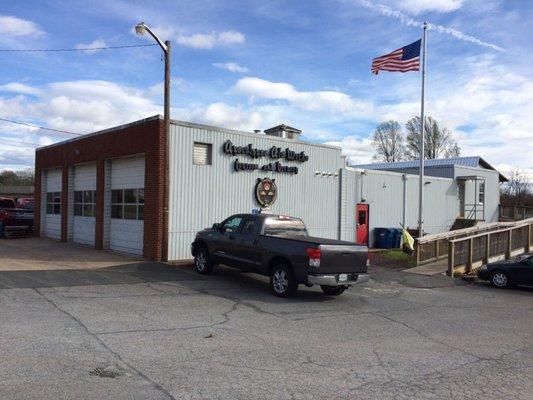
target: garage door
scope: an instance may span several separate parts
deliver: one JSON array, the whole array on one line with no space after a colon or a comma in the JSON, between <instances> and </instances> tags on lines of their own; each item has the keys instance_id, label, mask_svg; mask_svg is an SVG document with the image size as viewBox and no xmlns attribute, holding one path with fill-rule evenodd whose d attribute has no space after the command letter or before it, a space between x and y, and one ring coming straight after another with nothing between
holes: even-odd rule
<instances>
[{"instance_id":1,"label":"garage door","mask_svg":"<svg viewBox=\"0 0 533 400\"><path fill-rule=\"evenodd\" d=\"M57 239L61 239L61 204L62 176L61 169L51 169L46 171L45 186L45 191L42 198L45 199L46 205L44 224L44 232L45 236Z\"/></svg>"},{"instance_id":2,"label":"garage door","mask_svg":"<svg viewBox=\"0 0 533 400\"><path fill-rule=\"evenodd\" d=\"M96 164L86 164L84 165L75 166L74 171L74 189L73 228L72 238L74 242L92 245L94 246L95 240L96 178Z\"/></svg>"},{"instance_id":3,"label":"garage door","mask_svg":"<svg viewBox=\"0 0 533 400\"><path fill-rule=\"evenodd\" d=\"M111 161L111 217L110 222L109 245L111 249L123 252L139 255L143 255L144 231L143 215L144 207L144 197L145 163L144 157L134 157L136 158L116 159Z\"/></svg>"}]
</instances>

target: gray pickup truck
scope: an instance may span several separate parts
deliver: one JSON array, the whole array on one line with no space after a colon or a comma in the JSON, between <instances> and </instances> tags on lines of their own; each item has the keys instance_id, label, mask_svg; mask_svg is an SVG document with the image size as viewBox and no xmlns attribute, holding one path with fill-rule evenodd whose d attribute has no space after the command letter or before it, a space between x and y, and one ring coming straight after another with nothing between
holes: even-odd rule
<instances>
[{"instance_id":1,"label":"gray pickup truck","mask_svg":"<svg viewBox=\"0 0 533 400\"><path fill-rule=\"evenodd\" d=\"M231 216L222 222L214 224L211 228L198 232L191 248L195 261L195 268L199 274L210 274L216 264L221 264L269 276L271 289L276 296L289 297L295 293L299 283L308 286L319 285L326 295L341 295L347 287L368 281L367 267L368 247L350 242L313 237L309 236L305 225L300 219L281 215L263 214L239 214Z\"/></svg>"}]
</instances>

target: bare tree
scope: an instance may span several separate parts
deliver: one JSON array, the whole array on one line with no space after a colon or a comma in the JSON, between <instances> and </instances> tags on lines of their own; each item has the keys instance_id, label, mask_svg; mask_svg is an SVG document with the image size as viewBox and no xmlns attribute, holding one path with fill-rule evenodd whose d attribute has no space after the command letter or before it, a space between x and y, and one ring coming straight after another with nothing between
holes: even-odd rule
<instances>
[{"instance_id":1,"label":"bare tree","mask_svg":"<svg viewBox=\"0 0 533 400\"><path fill-rule=\"evenodd\" d=\"M527 174L525 174L519 167L513 167L511 171L508 182L503 186L502 191L503 193L511 203L511 204L516 206L521 205L525 205L527 199L531 194L532 189L530 180Z\"/></svg>"},{"instance_id":2,"label":"bare tree","mask_svg":"<svg viewBox=\"0 0 533 400\"><path fill-rule=\"evenodd\" d=\"M447 158L458 157L460 154L460 148L453 138L451 132L446 128L441 128L436 120L431 117L426 117L424 129L425 135L425 147L424 151L426 159ZM420 159L420 134L421 128L420 117L417 116L410 119L406 124L407 134L406 157L409 159Z\"/></svg>"},{"instance_id":3,"label":"bare tree","mask_svg":"<svg viewBox=\"0 0 533 400\"><path fill-rule=\"evenodd\" d=\"M401 160L404 156L405 148L403 135L399 123L393 120L388 120L390 121L382 122L377 126L373 136L373 140L372 144L377 149L373 159L386 162L393 162Z\"/></svg>"},{"instance_id":4,"label":"bare tree","mask_svg":"<svg viewBox=\"0 0 533 400\"><path fill-rule=\"evenodd\" d=\"M35 174L33 168L25 168L27 169L13 171L9 170L5 170L0 173L0 185L24 186L25 185L29 186L34 185L34 178Z\"/></svg>"}]
</instances>

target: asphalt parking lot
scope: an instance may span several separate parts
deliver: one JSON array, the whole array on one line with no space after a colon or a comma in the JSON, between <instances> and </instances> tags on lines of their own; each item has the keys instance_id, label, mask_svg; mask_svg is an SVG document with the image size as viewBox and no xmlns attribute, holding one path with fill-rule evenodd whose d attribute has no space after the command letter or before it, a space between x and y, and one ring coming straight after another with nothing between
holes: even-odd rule
<instances>
[{"instance_id":1,"label":"asphalt parking lot","mask_svg":"<svg viewBox=\"0 0 533 400\"><path fill-rule=\"evenodd\" d=\"M469 284L442 276L428 278L372 266L373 281L337 297L326 297L317 288L301 288L294 299L280 299L272 296L264 278L221 267L210 277L198 276L190 266L172 266L154 263L130 262L101 268L45 270L0 270L0 399L11 399L414 399L530 399L533 391L533 288L497 290L482 284Z\"/></svg>"}]
</instances>

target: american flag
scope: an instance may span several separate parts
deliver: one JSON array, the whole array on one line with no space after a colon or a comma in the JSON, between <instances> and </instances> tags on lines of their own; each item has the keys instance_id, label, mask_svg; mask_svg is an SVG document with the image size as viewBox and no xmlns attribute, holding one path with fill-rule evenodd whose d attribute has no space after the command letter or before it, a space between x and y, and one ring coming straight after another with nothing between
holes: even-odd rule
<instances>
[{"instance_id":1,"label":"american flag","mask_svg":"<svg viewBox=\"0 0 533 400\"><path fill-rule=\"evenodd\" d=\"M394 51L390 53L373 59L372 62L371 72L377 75L380 70L386 71L397 72L418 71L420 64L420 56L421 40L414 41L415 42Z\"/></svg>"}]
</instances>

